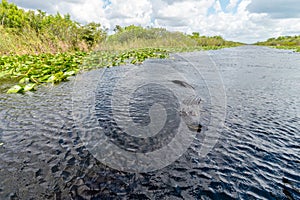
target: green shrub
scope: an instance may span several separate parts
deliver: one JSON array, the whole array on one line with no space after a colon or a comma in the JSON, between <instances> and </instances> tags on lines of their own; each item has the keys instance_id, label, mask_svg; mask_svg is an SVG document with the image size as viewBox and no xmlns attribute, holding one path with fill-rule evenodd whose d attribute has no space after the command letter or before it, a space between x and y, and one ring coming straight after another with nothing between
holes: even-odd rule
<instances>
[{"instance_id":1,"label":"green shrub","mask_svg":"<svg viewBox=\"0 0 300 200\"><path fill-rule=\"evenodd\" d=\"M1 36L5 35L7 42L0 40L0 46L5 48L0 49L0 54L8 54L12 53L11 46L8 41L13 42L14 50L15 53L35 53L60 52L78 50L86 50L94 48L97 44L106 38L106 30L103 29L100 24L92 23L86 25L82 25L72 20L69 14L63 16L58 13L54 15L48 15L44 12L40 10L36 12L32 11L24 11L23 9L19 9L15 4L9 3L5 0L0 3L0 26Z\"/></svg>"}]
</instances>

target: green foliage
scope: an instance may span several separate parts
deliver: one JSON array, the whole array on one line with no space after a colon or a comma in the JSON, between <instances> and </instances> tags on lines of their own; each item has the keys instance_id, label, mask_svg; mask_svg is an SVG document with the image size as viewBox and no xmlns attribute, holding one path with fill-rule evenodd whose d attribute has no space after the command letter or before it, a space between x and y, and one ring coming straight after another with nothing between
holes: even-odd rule
<instances>
[{"instance_id":1,"label":"green foliage","mask_svg":"<svg viewBox=\"0 0 300 200\"><path fill-rule=\"evenodd\" d=\"M8 3L6 0L2 0L2 2L0 5L0 19L1 25L2 25L9 28L20 28L24 25L25 17L25 11L23 10L18 9L18 8L16 5Z\"/></svg>"},{"instance_id":2,"label":"green foliage","mask_svg":"<svg viewBox=\"0 0 300 200\"><path fill-rule=\"evenodd\" d=\"M229 41L224 40L221 36L210 36L212 37L206 36L199 36L201 35L197 32L193 32L192 35L190 35L188 36L197 42L197 46L208 47L229 47L241 45L241 43L240 43Z\"/></svg>"},{"instance_id":3,"label":"green foliage","mask_svg":"<svg viewBox=\"0 0 300 200\"><path fill-rule=\"evenodd\" d=\"M163 28L145 28L138 26L131 25L126 27L122 27L118 25L114 28L115 34L109 36L106 41L101 44L101 49L119 50L133 48L138 48L151 47L155 48L180 49L200 49L204 49L208 47L213 48L228 46L236 46L241 44L239 43L226 41L220 36L206 37L208 36L200 36L200 34L195 32L191 35L187 35L183 33L177 32L170 32Z\"/></svg>"},{"instance_id":4,"label":"green foliage","mask_svg":"<svg viewBox=\"0 0 300 200\"><path fill-rule=\"evenodd\" d=\"M94 46L100 42L101 42L106 38L106 34L105 32L101 30L101 25L99 23L95 23L93 22L88 24L84 26L83 27L82 34L81 38L85 40L89 47L93 47Z\"/></svg>"},{"instance_id":5,"label":"green foliage","mask_svg":"<svg viewBox=\"0 0 300 200\"><path fill-rule=\"evenodd\" d=\"M137 40L157 40L166 39L169 37L174 36L177 34L166 31L168 30L161 28L145 28L138 26L131 25L123 28L117 25L115 29L116 33L108 37L108 43L112 43L125 44L125 43Z\"/></svg>"},{"instance_id":6,"label":"green foliage","mask_svg":"<svg viewBox=\"0 0 300 200\"><path fill-rule=\"evenodd\" d=\"M239 43L225 41L221 36L205 37L196 32L191 35L187 35L179 32L170 32L163 28L145 28L133 25L125 27L116 26L114 35L107 36L106 30L103 29L100 24L94 23L83 25L71 20L70 14L62 16L58 13L54 15L49 15L39 9L37 12L31 11L25 11L19 8L15 5L4 0L0 4L0 54L3 55L0 59L0 92L4 90L8 93L24 93L30 91L36 90L38 86L43 85L56 84L67 80L81 70L86 70L103 67L117 66L127 64L139 64L148 58L167 58L170 52L175 52L199 50L213 49L241 45ZM99 45L98 51L91 53L86 53L87 51L94 50L97 45Z\"/></svg>"},{"instance_id":7,"label":"green foliage","mask_svg":"<svg viewBox=\"0 0 300 200\"><path fill-rule=\"evenodd\" d=\"M14 41L14 47L20 47L12 52L21 53L33 53L40 52L44 53L49 52L61 52L77 50L87 50L91 49L106 38L106 30L102 29L100 24L92 23L86 25L82 25L72 20L68 14L63 16L58 13L55 15L48 15L44 12L40 10L36 12L32 11L24 11L23 9L19 9L15 4L9 3L5 0L0 3L0 31L1 35L6 35L6 40L0 40L0 54L11 54L10 45L7 41ZM35 38L33 39L28 41L28 38ZM43 46L43 48L40 47L40 42ZM14 38L20 38L17 40Z\"/></svg>"},{"instance_id":8,"label":"green foliage","mask_svg":"<svg viewBox=\"0 0 300 200\"><path fill-rule=\"evenodd\" d=\"M68 80L70 76L77 74L80 70L95 69L93 68L116 66L127 64L139 64L148 58L166 58L168 55L168 51L161 49L146 48L144 49L140 49L117 52L112 52L102 51L89 54L83 52L54 54L26 55L4 56L0 57L0 81L11 79L11 82L18 83L7 90L7 93L22 93L34 90L40 85L56 84Z\"/></svg>"},{"instance_id":9,"label":"green foliage","mask_svg":"<svg viewBox=\"0 0 300 200\"><path fill-rule=\"evenodd\" d=\"M82 64L83 59L86 53L80 52L71 54L69 53L54 54L26 55L4 56L0 57L0 79L11 79L15 82L19 83L11 88L6 92L11 93L20 93L35 90L36 86L42 84L50 83L55 84L67 80L68 77L76 74L79 70L79 65Z\"/></svg>"},{"instance_id":10,"label":"green foliage","mask_svg":"<svg viewBox=\"0 0 300 200\"><path fill-rule=\"evenodd\" d=\"M198 39L200 36L201 35L197 32L193 32L191 36L189 36L193 39Z\"/></svg>"},{"instance_id":11,"label":"green foliage","mask_svg":"<svg viewBox=\"0 0 300 200\"><path fill-rule=\"evenodd\" d=\"M102 67L118 66L126 64L140 64L145 60L149 58L158 58L162 59L167 58L169 54L167 50L158 48L144 48L140 49L137 49L121 51L117 52L118 51L98 51L91 54L85 59L85 61L82 66L83 69L90 69Z\"/></svg>"},{"instance_id":12,"label":"green foliage","mask_svg":"<svg viewBox=\"0 0 300 200\"><path fill-rule=\"evenodd\" d=\"M39 9L37 12L31 11L26 11L18 8L15 4L9 3L5 0L0 3L0 33L2 37L0 39L0 54L27 54L50 53L54 53L72 51L87 51L93 49L100 43L100 49L109 50L121 50L150 47L155 48L178 48L183 47L187 49L194 47L195 49L211 47L237 46L241 44L226 41L220 36L207 37L195 32L191 35L187 35L179 32L170 32L163 28L144 28L139 26L131 25L126 27L122 27L118 25L115 28L115 34L108 36L106 30L102 28L100 24L94 23L83 25L71 20L70 15L62 15L58 13L54 15L49 15Z\"/></svg>"},{"instance_id":13,"label":"green foliage","mask_svg":"<svg viewBox=\"0 0 300 200\"><path fill-rule=\"evenodd\" d=\"M298 49L300 46L300 35L298 36L280 36L276 38L270 38L266 41L262 42L257 42L256 45L271 46L275 46L279 48L286 48L284 47L294 48Z\"/></svg>"}]
</instances>

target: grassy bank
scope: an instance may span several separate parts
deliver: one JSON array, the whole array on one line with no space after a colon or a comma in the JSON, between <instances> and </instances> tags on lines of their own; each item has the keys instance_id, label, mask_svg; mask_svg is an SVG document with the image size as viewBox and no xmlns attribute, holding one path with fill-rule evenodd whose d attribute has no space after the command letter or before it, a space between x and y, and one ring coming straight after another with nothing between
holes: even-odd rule
<instances>
[{"instance_id":1,"label":"grassy bank","mask_svg":"<svg viewBox=\"0 0 300 200\"><path fill-rule=\"evenodd\" d=\"M135 49L148 47L157 48L163 48L168 50L172 52L200 50L215 49L227 47L231 47L241 45L240 43L228 41L224 40L221 36L214 36L210 37L206 36L200 36L200 34L195 32L191 36L180 32L171 32L163 28L145 28L138 26L131 25L131 26L124 27L116 26L114 34L107 37L107 39L100 44L99 49L102 50L111 50L116 51L130 49Z\"/></svg>"},{"instance_id":2,"label":"grassy bank","mask_svg":"<svg viewBox=\"0 0 300 200\"><path fill-rule=\"evenodd\" d=\"M0 3L0 55L23 54L57 53L76 51L88 51L94 48L96 44L102 41L106 38L106 33L100 24L92 23L86 25L82 25L70 19L70 15L62 15L58 13L54 15L49 15L40 10L36 12L32 11L25 11L19 8L14 3L9 3L5 0Z\"/></svg>"},{"instance_id":3,"label":"grassy bank","mask_svg":"<svg viewBox=\"0 0 300 200\"><path fill-rule=\"evenodd\" d=\"M286 49L290 49L294 50L298 52L300 52L300 36L279 36L281 37L274 38L270 38L266 41L261 42L257 42L256 45L267 46L273 47L275 48Z\"/></svg>"},{"instance_id":4,"label":"grassy bank","mask_svg":"<svg viewBox=\"0 0 300 200\"><path fill-rule=\"evenodd\" d=\"M211 36L213 37L202 36L198 33L194 33L190 35L179 32L171 32L162 28L145 28L133 25L125 27L115 26L114 34L108 35L106 30L96 23L91 23L84 25L78 23L72 20L68 14L63 16L58 13L54 15L49 15L42 11L25 11L13 4L3 0L0 4L0 85L1 83L0 91L4 91L10 93L22 93L34 90L41 85L57 84L62 81L66 81L81 70L122 65L127 63L138 64L149 58L166 58L170 52L177 52L201 50L216 49L241 45L240 43L233 42L224 40L221 36Z\"/></svg>"}]
</instances>

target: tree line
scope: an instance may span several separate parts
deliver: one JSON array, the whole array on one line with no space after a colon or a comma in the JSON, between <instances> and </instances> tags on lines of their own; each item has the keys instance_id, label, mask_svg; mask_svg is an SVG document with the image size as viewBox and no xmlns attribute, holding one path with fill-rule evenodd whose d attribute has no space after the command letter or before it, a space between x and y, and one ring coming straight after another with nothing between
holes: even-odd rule
<instances>
[{"instance_id":1,"label":"tree line","mask_svg":"<svg viewBox=\"0 0 300 200\"><path fill-rule=\"evenodd\" d=\"M123 50L135 48L155 47L189 47L212 47L235 46L240 44L224 40L221 36L211 36L213 37L201 36L196 32L190 35L179 32L170 32L163 28L144 27L132 25L126 27L116 26L112 35L108 35L108 31L98 23L89 23L84 25L72 20L70 14L62 15L58 13L52 15L40 10L34 11L30 10L28 11L18 8L15 4L10 3L6 0L2 0L0 4L0 54L27 54L54 53L76 51L88 51L93 50L97 47L99 49L106 50L110 49L115 50Z\"/></svg>"},{"instance_id":2,"label":"tree line","mask_svg":"<svg viewBox=\"0 0 300 200\"><path fill-rule=\"evenodd\" d=\"M300 35L296 35L294 36L280 36L276 38L270 38L263 42L258 42L255 44L259 45L276 46L285 46L289 47L300 46Z\"/></svg>"}]
</instances>

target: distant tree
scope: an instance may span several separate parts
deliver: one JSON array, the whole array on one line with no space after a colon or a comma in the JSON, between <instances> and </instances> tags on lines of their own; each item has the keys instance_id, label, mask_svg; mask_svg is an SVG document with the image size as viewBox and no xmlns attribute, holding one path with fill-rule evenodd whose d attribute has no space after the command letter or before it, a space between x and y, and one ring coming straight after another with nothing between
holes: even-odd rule
<instances>
[{"instance_id":1,"label":"distant tree","mask_svg":"<svg viewBox=\"0 0 300 200\"><path fill-rule=\"evenodd\" d=\"M119 33L117 32L122 32L123 30L123 29L120 25L116 25L114 29L114 32Z\"/></svg>"},{"instance_id":2,"label":"distant tree","mask_svg":"<svg viewBox=\"0 0 300 200\"><path fill-rule=\"evenodd\" d=\"M193 32L191 38L195 39L200 37L200 34L197 32Z\"/></svg>"},{"instance_id":3,"label":"distant tree","mask_svg":"<svg viewBox=\"0 0 300 200\"><path fill-rule=\"evenodd\" d=\"M100 42L104 40L106 36L106 32L101 29L101 24L92 22L93 23L86 24L88 25L83 26L82 39L84 39L90 47L91 47Z\"/></svg>"}]
</instances>

